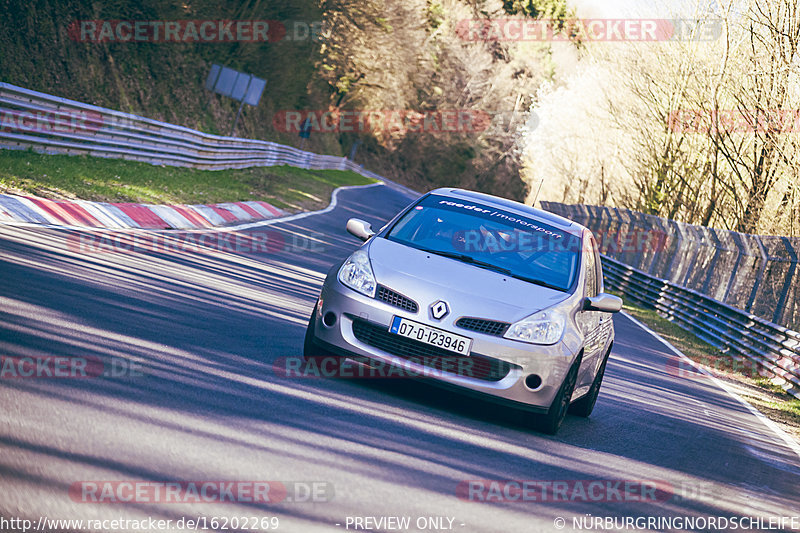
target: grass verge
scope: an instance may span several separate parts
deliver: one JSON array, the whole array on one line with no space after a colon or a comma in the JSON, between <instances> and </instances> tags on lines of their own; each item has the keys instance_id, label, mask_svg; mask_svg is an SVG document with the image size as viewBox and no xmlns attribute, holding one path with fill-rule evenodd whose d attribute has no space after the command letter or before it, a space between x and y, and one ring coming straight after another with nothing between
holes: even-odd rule
<instances>
[{"instance_id":1,"label":"grass verge","mask_svg":"<svg viewBox=\"0 0 800 533\"><path fill-rule=\"evenodd\" d=\"M152 165L140 162L84 156L46 155L28 151L0 150L0 193L21 193L56 199L80 199L96 201L162 204L206 204L237 201L261 200L291 212L321 208L328 204L332 190L340 186L369 184L375 181L350 171L326 170L308 170L284 166L212 171L178 167Z\"/></svg>"},{"instance_id":2,"label":"grass verge","mask_svg":"<svg viewBox=\"0 0 800 533\"><path fill-rule=\"evenodd\" d=\"M755 368L743 365L676 324L662 317L654 310L648 309L625 301L624 310L656 332L688 357L725 383L750 404L800 442L800 399L791 396L768 379L758 375Z\"/></svg>"}]
</instances>

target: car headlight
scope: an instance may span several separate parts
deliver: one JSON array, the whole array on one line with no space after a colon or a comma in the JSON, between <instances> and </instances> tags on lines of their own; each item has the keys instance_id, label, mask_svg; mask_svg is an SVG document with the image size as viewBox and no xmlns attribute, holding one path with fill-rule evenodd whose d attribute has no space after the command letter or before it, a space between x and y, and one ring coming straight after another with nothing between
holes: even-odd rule
<instances>
[{"instance_id":1,"label":"car headlight","mask_svg":"<svg viewBox=\"0 0 800 533\"><path fill-rule=\"evenodd\" d=\"M345 285L361 293L370 297L374 297L376 290L376 281L371 266L367 252L363 250L359 249L348 258L339 270L338 277L339 281Z\"/></svg>"},{"instance_id":2,"label":"car headlight","mask_svg":"<svg viewBox=\"0 0 800 533\"><path fill-rule=\"evenodd\" d=\"M560 340L564 332L566 321L566 317L563 312L555 309L551 309L536 313L522 320L511 325L504 336L505 338L528 343L539 344L554 344Z\"/></svg>"}]
</instances>

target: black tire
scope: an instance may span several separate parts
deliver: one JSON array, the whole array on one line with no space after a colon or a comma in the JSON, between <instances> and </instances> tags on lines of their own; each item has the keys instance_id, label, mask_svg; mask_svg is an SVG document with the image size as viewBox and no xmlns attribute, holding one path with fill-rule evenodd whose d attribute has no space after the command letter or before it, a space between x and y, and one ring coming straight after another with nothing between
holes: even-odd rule
<instances>
[{"instance_id":1,"label":"black tire","mask_svg":"<svg viewBox=\"0 0 800 533\"><path fill-rule=\"evenodd\" d=\"M596 403L602 383L606 366L610 353L609 349L602 362L589 391L586 395L573 403L568 411L572 414L586 418L590 416Z\"/></svg>"},{"instance_id":2,"label":"black tire","mask_svg":"<svg viewBox=\"0 0 800 533\"><path fill-rule=\"evenodd\" d=\"M554 435L558 432L569 409L571 397L576 384L581 359L580 357L574 363L567 374L547 413L539 416L537 422L538 429L542 432L550 435Z\"/></svg>"},{"instance_id":3,"label":"black tire","mask_svg":"<svg viewBox=\"0 0 800 533\"><path fill-rule=\"evenodd\" d=\"M332 354L318 347L314 342L315 334L314 335L315 328L316 316L318 312L318 308L319 304L316 304L309 320L304 337L303 354L304 359L307 361L313 360L318 363L323 359L327 357L332 357Z\"/></svg>"}]
</instances>

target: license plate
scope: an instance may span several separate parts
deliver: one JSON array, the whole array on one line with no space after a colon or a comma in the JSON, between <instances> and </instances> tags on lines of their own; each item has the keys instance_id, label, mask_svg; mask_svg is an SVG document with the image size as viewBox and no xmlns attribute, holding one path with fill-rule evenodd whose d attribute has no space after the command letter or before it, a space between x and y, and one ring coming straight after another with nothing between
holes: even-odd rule
<instances>
[{"instance_id":1,"label":"license plate","mask_svg":"<svg viewBox=\"0 0 800 533\"><path fill-rule=\"evenodd\" d=\"M469 355L473 339L451 333L400 317L395 316L389 329L391 333L395 334L463 355Z\"/></svg>"}]
</instances>

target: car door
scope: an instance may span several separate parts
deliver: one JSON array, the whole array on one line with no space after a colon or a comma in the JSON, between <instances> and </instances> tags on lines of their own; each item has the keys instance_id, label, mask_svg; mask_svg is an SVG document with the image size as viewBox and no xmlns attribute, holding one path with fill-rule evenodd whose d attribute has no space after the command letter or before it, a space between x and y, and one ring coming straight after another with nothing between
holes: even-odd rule
<instances>
[{"instance_id":1,"label":"car door","mask_svg":"<svg viewBox=\"0 0 800 533\"><path fill-rule=\"evenodd\" d=\"M581 394L583 388L588 388L593 381L595 372L599 365L604 339L601 333L601 322L606 314L596 311L582 310L578 312L577 322L584 338L584 353L580 372L576 386L576 393ZM583 264L585 281L584 286L584 298L597 296L601 290L602 282L600 276L599 259L593 237L589 235L584 241L583 252Z\"/></svg>"},{"instance_id":2,"label":"car door","mask_svg":"<svg viewBox=\"0 0 800 533\"><path fill-rule=\"evenodd\" d=\"M595 370L599 368L600 363L605 356L605 349L609 339L613 331L613 317L612 313L608 313L598 312L599 317L598 324L598 355ZM592 251L594 256L597 269L597 287L599 294L604 292L604 285L602 265L600 255L594 238L590 238L590 242Z\"/></svg>"}]
</instances>

